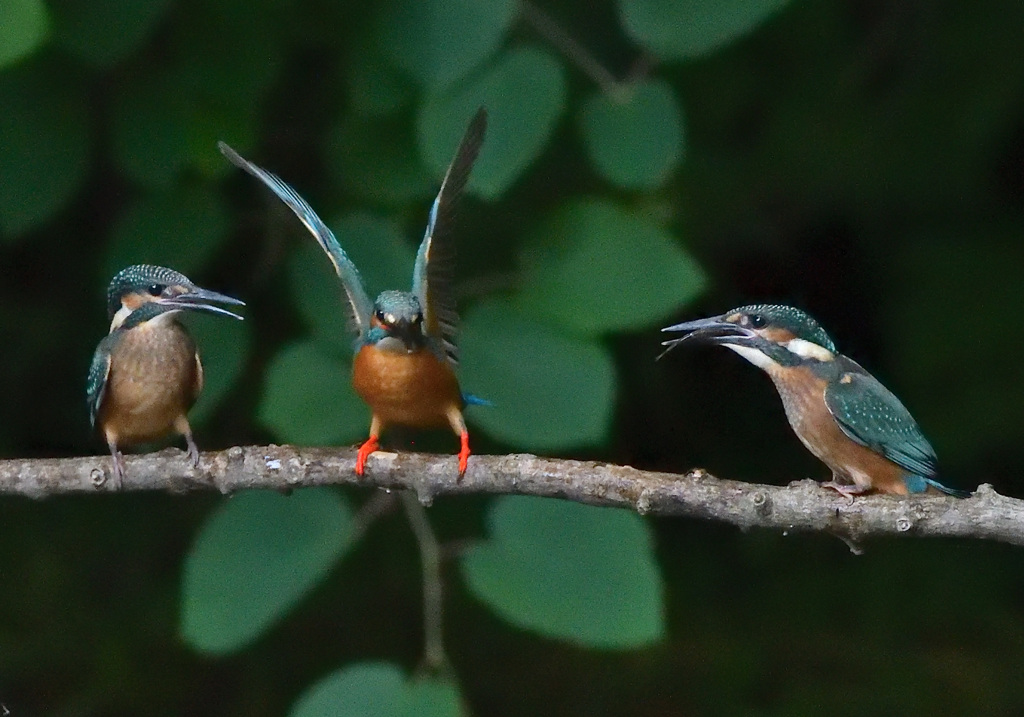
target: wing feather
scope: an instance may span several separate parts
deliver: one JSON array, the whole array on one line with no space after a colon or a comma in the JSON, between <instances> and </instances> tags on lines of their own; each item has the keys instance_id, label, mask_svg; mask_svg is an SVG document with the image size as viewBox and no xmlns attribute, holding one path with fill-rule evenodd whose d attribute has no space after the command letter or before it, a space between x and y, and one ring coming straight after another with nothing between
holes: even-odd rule
<instances>
[{"instance_id":1,"label":"wing feather","mask_svg":"<svg viewBox=\"0 0 1024 717\"><path fill-rule=\"evenodd\" d=\"M232 163L260 180L287 205L313 236L331 261L341 281L348 300L351 318L360 340L364 339L369 328L373 305L365 290L357 268L344 252L333 233L308 204L292 187L278 177L243 158L224 142L219 142L218 147L223 155Z\"/></svg>"},{"instance_id":2,"label":"wing feather","mask_svg":"<svg viewBox=\"0 0 1024 717\"><path fill-rule=\"evenodd\" d=\"M483 142L487 123L487 114L485 108L480 108L469 124L443 179L439 192L432 205L423 240L419 248L414 271L413 292L418 298L424 313L424 326L427 336L439 342L451 363L457 363L455 339L458 317L451 283L455 254L451 233L457 206Z\"/></svg>"},{"instance_id":3,"label":"wing feather","mask_svg":"<svg viewBox=\"0 0 1024 717\"><path fill-rule=\"evenodd\" d=\"M931 479L937 475L937 461L934 450L909 412L895 396L876 379L851 360L844 358L844 372L838 381L831 382L825 393L826 405L844 433L854 441L881 454L912 474Z\"/></svg>"}]
</instances>

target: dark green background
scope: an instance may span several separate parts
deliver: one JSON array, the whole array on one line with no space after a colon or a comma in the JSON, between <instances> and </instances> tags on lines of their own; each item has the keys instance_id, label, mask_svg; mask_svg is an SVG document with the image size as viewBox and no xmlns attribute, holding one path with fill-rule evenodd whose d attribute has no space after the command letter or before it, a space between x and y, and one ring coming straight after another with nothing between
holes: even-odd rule
<instances>
[{"instance_id":1,"label":"dark green background","mask_svg":"<svg viewBox=\"0 0 1024 717\"><path fill-rule=\"evenodd\" d=\"M465 201L458 227L463 308L518 287L520 253L530 240L545 245L544 217L584 195L606 199L656 218L709 274L709 287L694 301L632 330L604 332L598 340L614 354L617 385L612 429L596 444L550 453L680 472L699 465L722 477L777 483L826 473L793 438L769 380L729 351L682 350L657 363L660 325L754 301L793 302L817 316L842 350L868 367L909 405L939 454L944 482L965 489L987 481L1009 496L1022 493L1022 379L1018 324L1024 313L1024 50L1024 5L1010 0L972 3L793 0L749 34L691 57L659 60L623 29L616 4L567 0L542 7L618 78L639 71L672 87L685 111L685 160L656 186L620 187L595 171L581 136L579 113L598 87L528 22L512 17L498 47L539 46L564 63L567 86L549 137L509 188ZM245 298L252 344L232 388L196 427L201 449L281 440L258 416L268 367L283 345L306 335L291 256L309 240L214 149L221 138L293 183L327 217L366 209L393 219L408 237L418 236L438 172L416 152L416 121L436 90L414 76L418 54L378 27L400 5L293 0L182 2L48 2L50 27L37 50L0 72L0 336L0 456L14 458L104 453L89 431L83 395L88 358L106 329L102 294L125 243L153 244L154 256L212 288ZM648 650L609 652L574 647L509 627L466 591L456 571L450 571L446 633L457 678L473 714L691 715L1019 714L1024 707L1024 555L1018 547L962 541L875 541L857 558L836 538L739 531L692 521L651 520L666 588L668 637ZM420 575L415 547L400 512L388 515L299 607L251 648L225 659L198 656L177 637L181 568L190 543L218 496L142 496L0 501L0 699L15 715L280 715L317 678L345 663L379 658L414 669L421 650ZM429 512L442 539L482 536L485 499L442 500ZM367 54L384 57L395 87L361 85ZM499 453L532 448L477 431L475 452ZM453 451L452 437L442 434L415 445ZM460 37L443 37L427 47L441 53L460 46Z\"/></svg>"}]
</instances>

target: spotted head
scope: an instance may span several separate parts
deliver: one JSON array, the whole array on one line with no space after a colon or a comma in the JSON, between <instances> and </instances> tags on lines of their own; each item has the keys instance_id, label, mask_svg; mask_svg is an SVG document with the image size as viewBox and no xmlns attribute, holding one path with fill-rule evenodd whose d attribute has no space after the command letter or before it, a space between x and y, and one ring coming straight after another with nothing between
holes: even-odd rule
<instances>
[{"instance_id":1,"label":"spotted head","mask_svg":"<svg viewBox=\"0 0 1024 717\"><path fill-rule=\"evenodd\" d=\"M375 300L366 342L374 344L381 349L400 352L412 352L424 347L426 343L422 306L416 295L407 291L389 290L380 293Z\"/></svg>"},{"instance_id":2,"label":"spotted head","mask_svg":"<svg viewBox=\"0 0 1024 717\"><path fill-rule=\"evenodd\" d=\"M759 367L766 369L773 365L792 366L804 363L832 361L837 353L834 343L818 322L801 310L785 305L758 304L736 308L720 316L688 322L666 327L662 331L679 331L687 333L683 337L663 342L667 351L689 340L725 345Z\"/></svg>"},{"instance_id":3,"label":"spotted head","mask_svg":"<svg viewBox=\"0 0 1024 717\"><path fill-rule=\"evenodd\" d=\"M199 287L182 274L168 268L152 265L133 265L122 270L113 277L107 289L108 316L111 320L111 331L121 326L129 316L141 308L149 319L162 314L184 310L201 310L242 319L240 315L211 303L215 302L236 305L245 305L240 300Z\"/></svg>"}]
</instances>

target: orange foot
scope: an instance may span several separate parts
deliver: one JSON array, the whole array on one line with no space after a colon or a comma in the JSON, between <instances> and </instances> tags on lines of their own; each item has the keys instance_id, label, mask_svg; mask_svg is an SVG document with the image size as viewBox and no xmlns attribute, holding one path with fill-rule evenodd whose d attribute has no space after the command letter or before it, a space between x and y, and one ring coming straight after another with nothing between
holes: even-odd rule
<instances>
[{"instance_id":1,"label":"orange foot","mask_svg":"<svg viewBox=\"0 0 1024 717\"><path fill-rule=\"evenodd\" d=\"M468 466L468 458L470 454L469 441L469 436L468 431L463 431L460 435L461 445L461 449L458 455L459 459L459 479L463 476Z\"/></svg>"},{"instance_id":2,"label":"orange foot","mask_svg":"<svg viewBox=\"0 0 1024 717\"><path fill-rule=\"evenodd\" d=\"M869 489L850 484L840 483L835 480L821 483L822 488L834 490L848 499L849 504L853 504L855 496L861 495L868 491Z\"/></svg>"},{"instance_id":3,"label":"orange foot","mask_svg":"<svg viewBox=\"0 0 1024 717\"><path fill-rule=\"evenodd\" d=\"M361 477L364 473L364 468L368 456L379 448L378 437L371 435L360 447L357 454L357 459L355 469L355 473Z\"/></svg>"}]
</instances>

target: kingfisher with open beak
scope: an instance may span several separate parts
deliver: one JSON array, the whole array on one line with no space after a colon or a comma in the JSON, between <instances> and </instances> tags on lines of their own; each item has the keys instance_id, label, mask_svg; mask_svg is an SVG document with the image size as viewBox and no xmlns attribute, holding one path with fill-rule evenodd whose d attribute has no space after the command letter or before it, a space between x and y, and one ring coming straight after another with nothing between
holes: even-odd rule
<instances>
[{"instance_id":1,"label":"kingfisher with open beak","mask_svg":"<svg viewBox=\"0 0 1024 717\"><path fill-rule=\"evenodd\" d=\"M450 278L454 255L451 232L455 208L481 147L486 129L486 111L481 108L471 121L448 168L432 206L426 230L415 261L411 291L387 290L371 302L355 265L345 253L333 233L294 189L275 175L250 162L221 141L219 148L228 160L260 180L292 210L328 256L342 282L356 334L352 380L355 391L371 409L370 436L358 449L355 472L363 475L368 456L379 448L379 435L386 426L394 424L425 428L448 425L460 439L459 477L466 471L470 454L468 430L461 411L468 404L488 403L461 391L455 372L457 361L455 330L458 319Z\"/></svg>"},{"instance_id":2,"label":"kingfisher with open beak","mask_svg":"<svg viewBox=\"0 0 1024 717\"><path fill-rule=\"evenodd\" d=\"M108 314L111 321L109 334L101 340L95 352L88 377L87 398L91 423L105 438L113 459L114 476L119 481L123 478L124 464L120 446L151 442L175 432L185 437L188 455L194 467L198 465L199 455L186 414L200 394L203 384L203 369L194 341L178 319L182 311L202 311L242 319L239 315L215 304L245 305L241 300L198 287L185 276L171 269L149 265L135 265L118 272L108 286Z\"/></svg>"},{"instance_id":3,"label":"kingfisher with open beak","mask_svg":"<svg viewBox=\"0 0 1024 717\"><path fill-rule=\"evenodd\" d=\"M724 345L768 373L781 397L789 423L805 447L833 471L833 480L822 485L849 497L871 491L902 495L938 491L963 498L970 494L944 486L937 481L937 462L934 450L907 409L888 389L850 358L838 353L830 337L815 320L799 309L782 305L749 305L732 310L720 316L668 326L662 330L685 332L684 337L663 342L667 351L687 341Z\"/></svg>"}]
</instances>

